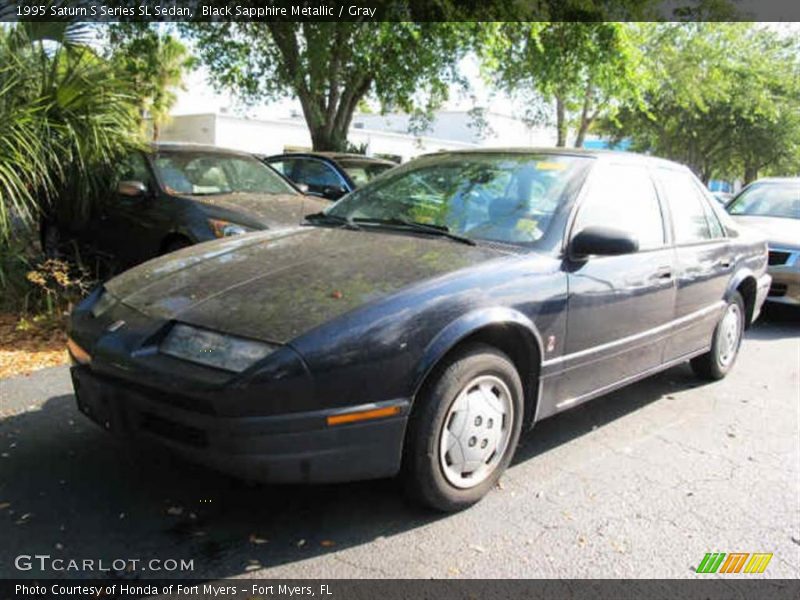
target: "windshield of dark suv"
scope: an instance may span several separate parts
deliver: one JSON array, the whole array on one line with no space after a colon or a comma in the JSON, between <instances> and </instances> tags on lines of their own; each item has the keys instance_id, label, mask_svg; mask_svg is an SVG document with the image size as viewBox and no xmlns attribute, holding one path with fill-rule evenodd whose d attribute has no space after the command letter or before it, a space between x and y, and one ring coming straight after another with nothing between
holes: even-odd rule
<instances>
[{"instance_id":1,"label":"windshield of dark suv","mask_svg":"<svg viewBox=\"0 0 800 600\"><path fill-rule=\"evenodd\" d=\"M361 226L375 225L420 224L469 239L532 245L544 236L557 209L564 200L569 186L591 161L588 157L561 155L510 153L487 153L483 154L450 154L419 159L357 190L328 209L325 214L329 217Z\"/></svg>"},{"instance_id":2,"label":"windshield of dark suv","mask_svg":"<svg viewBox=\"0 0 800 600\"><path fill-rule=\"evenodd\" d=\"M742 191L731 203L728 207L728 211L731 215L744 216L757 216L787 218L800 219L800 180L796 181L754 184Z\"/></svg>"},{"instance_id":3,"label":"windshield of dark suv","mask_svg":"<svg viewBox=\"0 0 800 600\"><path fill-rule=\"evenodd\" d=\"M160 151L155 155L154 162L155 170L168 193L192 195L211 195L241 193L270 194L297 194L295 190L271 169L254 158L244 155L221 153L205 151Z\"/></svg>"}]
</instances>

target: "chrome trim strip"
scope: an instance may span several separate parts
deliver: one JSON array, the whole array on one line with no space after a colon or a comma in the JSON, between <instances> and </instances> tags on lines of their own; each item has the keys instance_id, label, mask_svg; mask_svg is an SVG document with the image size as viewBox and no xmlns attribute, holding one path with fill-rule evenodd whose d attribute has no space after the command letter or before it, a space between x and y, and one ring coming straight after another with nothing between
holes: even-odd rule
<instances>
[{"instance_id":1,"label":"chrome trim strip","mask_svg":"<svg viewBox=\"0 0 800 600\"><path fill-rule=\"evenodd\" d=\"M630 336L609 342L573 353L542 362L542 367L552 367L573 360L599 353L603 353L624 345L645 339L680 327L694 320L700 319L714 312L722 309L726 303L720 299L720 301L693 313L684 316L652 329L637 333Z\"/></svg>"},{"instance_id":2,"label":"chrome trim strip","mask_svg":"<svg viewBox=\"0 0 800 600\"><path fill-rule=\"evenodd\" d=\"M626 386L638 380L646 378L657 373L668 369L709 351L710 345L701 349L696 350L657 366L636 374L629 376L618 381L607 385L577 397L568 399L558 403L555 407L556 411L560 411L580 403L584 402Z\"/></svg>"}]
</instances>

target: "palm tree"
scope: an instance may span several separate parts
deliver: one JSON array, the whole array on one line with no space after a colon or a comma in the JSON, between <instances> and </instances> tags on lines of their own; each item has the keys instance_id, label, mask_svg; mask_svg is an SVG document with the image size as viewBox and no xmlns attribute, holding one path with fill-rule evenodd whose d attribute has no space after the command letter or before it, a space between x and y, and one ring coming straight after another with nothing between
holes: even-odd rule
<instances>
[{"instance_id":1,"label":"palm tree","mask_svg":"<svg viewBox=\"0 0 800 600\"><path fill-rule=\"evenodd\" d=\"M152 123L152 136L154 141L158 140L161 128L169 120L169 113L177 98L176 90L183 88L183 81L185 73L194 67L194 59L189 53L185 45L168 33L162 33L146 24L138 23L127 23L115 25L111 32L112 57L120 70L133 83L138 99L140 113L143 118L149 116Z\"/></svg>"},{"instance_id":2,"label":"palm tree","mask_svg":"<svg viewBox=\"0 0 800 600\"><path fill-rule=\"evenodd\" d=\"M0 29L0 245L7 244L14 222L30 228L44 212L70 218L85 216L93 199L100 193L106 175L121 155L140 145L139 122L131 87L86 43L91 32L84 26L65 23L28 23Z\"/></svg>"}]
</instances>

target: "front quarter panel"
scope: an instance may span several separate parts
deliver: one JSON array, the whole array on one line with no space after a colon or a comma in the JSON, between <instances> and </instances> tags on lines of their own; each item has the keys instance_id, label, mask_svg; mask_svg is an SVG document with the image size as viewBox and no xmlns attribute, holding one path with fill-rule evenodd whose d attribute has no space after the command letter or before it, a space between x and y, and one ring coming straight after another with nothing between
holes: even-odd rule
<instances>
[{"instance_id":1,"label":"front quarter panel","mask_svg":"<svg viewBox=\"0 0 800 600\"><path fill-rule=\"evenodd\" d=\"M482 327L493 324L512 323L527 328L534 339L553 337L551 355L560 354L565 326L566 276L560 271L558 259L528 254L523 256L512 255L439 277L404 289L387 298L363 306L321 326L294 340L291 344L306 361L314 382L315 403L321 406L340 406L413 397L427 373L459 341Z\"/></svg>"}]
</instances>

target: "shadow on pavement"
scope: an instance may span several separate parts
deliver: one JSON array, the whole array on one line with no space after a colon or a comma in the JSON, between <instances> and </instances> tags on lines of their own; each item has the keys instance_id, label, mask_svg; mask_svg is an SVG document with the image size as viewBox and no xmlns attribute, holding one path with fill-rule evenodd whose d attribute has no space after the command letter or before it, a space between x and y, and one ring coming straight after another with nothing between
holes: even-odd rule
<instances>
[{"instance_id":1,"label":"shadow on pavement","mask_svg":"<svg viewBox=\"0 0 800 600\"><path fill-rule=\"evenodd\" d=\"M800 338L800 307L769 303L763 307L762 314L747 333L747 337L763 340L774 340L793 337Z\"/></svg>"},{"instance_id":2,"label":"shadow on pavement","mask_svg":"<svg viewBox=\"0 0 800 600\"><path fill-rule=\"evenodd\" d=\"M290 563L401 533L444 517L405 503L397 480L321 486L252 486L160 454L145 454L123 447L77 412L71 394L49 398L40 409L0 419L0 499L0 577L58 576L58 572L16 571L13 558L20 554L44 554L64 558L101 558L107 562L117 558L194 559L194 571L171 574L184 577L215 578L238 575L257 568ZM541 422L522 440L514 463L526 461L675 392L701 385L685 364ZM777 334L779 326L764 322L748 334L761 340ZM160 571L118 574L127 578L170 576ZM70 572L69 577L97 577L105 574Z\"/></svg>"}]
</instances>

